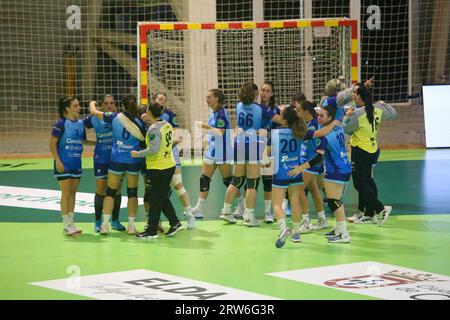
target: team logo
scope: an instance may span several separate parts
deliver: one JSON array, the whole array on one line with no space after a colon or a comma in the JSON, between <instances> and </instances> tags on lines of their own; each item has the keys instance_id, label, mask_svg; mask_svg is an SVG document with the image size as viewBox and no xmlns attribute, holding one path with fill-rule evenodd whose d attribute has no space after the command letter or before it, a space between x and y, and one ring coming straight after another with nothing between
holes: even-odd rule
<instances>
[{"instance_id":1,"label":"team logo","mask_svg":"<svg viewBox=\"0 0 450 320\"><path fill-rule=\"evenodd\" d=\"M153 133L149 135L149 138L151 141L155 139L156 135L155 137L155 133L154 135Z\"/></svg>"},{"instance_id":2,"label":"team logo","mask_svg":"<svg viewBox=\"0 0 450 320\"><path fill-rule=\"evenodd\" d=\"M104 112L104 116L111 116L113 113L114 112Z\"/></svg>"},{"instance_id":3,"label":"team logo","mask_svg":"<svg viewBox=\"0 0 450 320\"><path fill-rule=\"evenodd\" d=\"M217 123L218 127L224 127L225 125L225 121L221 119L219 119Z\"/></svg>"},{"instance_id":4,"label":"team logo","mask_svg":"<svg viewBox=\"0 0 450 320\"><path fill-rule=\"evenodd\" d=\"M173 117L172 120L173 124L177 125L177 117Z\"/></svg>"}]
</instances>

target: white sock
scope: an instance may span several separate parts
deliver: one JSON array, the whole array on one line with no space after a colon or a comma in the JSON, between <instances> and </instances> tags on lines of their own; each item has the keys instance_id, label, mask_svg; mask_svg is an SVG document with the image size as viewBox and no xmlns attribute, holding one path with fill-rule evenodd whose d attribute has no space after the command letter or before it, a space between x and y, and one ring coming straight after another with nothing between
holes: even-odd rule
<instances>
[{"instance_id":1,"label":"white sock","mask_svg":"<svg viewBox=\"0 0 450 320\"><path fill-rule=\"evenodd\" d=\"M184 211L188 214L191 215L191 210L192 210L191 206L186 206L188 207L184 207Z\"/></svg>"},{"instance_id":2,"label":"white sock","mask_svg":"<svg viewBox=\"0 0 450 320\"><path fill-rule=\"evenodd\" d=\"M288 199L283 199L283 201L282 208L284 212L285 212L288 205Z\"/></svg>"},{"instance_id":3,"label":"white sock","mask_svg":"<svg viewBox=\"0 0 450 320\"><path fill-rule=\"evenodd\" d=\"M231 204L225 203L224 204L222 211L223 214L231 214Z\"/></svg>"},{"instance_id":4,"label":"white sock","mask_svg":"<svg viewBox=\"0 0 450 320\"><path fill-rule=\"evenodd\" d=\"M103 214L103 224L108 225L110 223L111 215L109 215Z\"/></svg>"},{"instance_id":5,"label":"white sock","mask_svg":"<svg viewBox=\"0 0 450 320\"><path fill-rule=\"evenodd\" d=\"M248 218L248 219L253 218L254 218L254 215L255 209L245 208L245 213Z\"/></svg>"},{"instance_id":6,"label":"white sock","mask_svg":"<svg viewBox=\"0 0 450 320\"><path fill-rule=\"evenodd\" d=\"M320 211L322 212L317 212L317 213L320 219L321 218L326 220L326 218L325 211Z\"/></svg>"},{"instance_id":7,"label":"white sock","mask_svg":"<svg viewBox=\"0 0 450 320\"><path fill-rule=\"evenodd\" d=\"M300 230L300 225L302 224L298 223L293 223L293 225L294 233L298 233Z\"/></svg>"},{"instance_id":8,"label":"white sock","mask_svg":"<svg viewBox=\"0 0 450 320\"><path fill-rule=\"evenodd\" d=\"M69 212L68 215L70 219L70 223L71 225L74 224L74 212Z\"/></svg>"},{"instance_id":9,"label":"white sock","mask_svg":"<svg viewBox=\"0 0 450 320\"><path fill-rule=\"evenodd\" d=\"M63 223L64 228L67 228L71 223L71 219L70 215L62 215Z\"/></svg>"},{"instance_id":10,"label":"white sock","mask_svg":"<svg viewBox=\"0 0 450 320\"><path fill-rule=\"evenodd\" d=\"M244 209L245 207L245 196L241 196L239 199L238 205L240 209Z\"/></svg>"},{"instance_id":11,"label":"white sock","mask_svg":"<svg viewBox=\"0 0 450 320\"><path fill-rule=\"evenodd\" d=\"M278 219L278 221L279 227L281 231L285 229L287 227L286 222L286 220L284 219Z\"/></svg>"},{"instance_id":12,"label":"white sock","mask_svg":"<svg viewBox=\"0 0 450 320\"><path fill-rule=\"evenodd\" d=\"M309 214L310 213L305 213L307 214L303 214L302 217L302 221L308 221L309 222L310 221Z\"/></svg>"},{"instance_id":13,"label":"white sock","mask_svg":"<svg viewBox=\"0 0 450 320\"><path fill-rule=\"evenodd\" d=\"M135 221L135 217L133 217L129 216L128 219L129 224L134 225Z\"/></svg>"},{"instance_id":14,"label":"white sock","mask_svg":"<svg viewBox=\"0 0 450 320\"><path fill-rule=\"evenodd\" d=\"M197 203L196 208L201 211L203 210L203 206L205 202L206 199L204 199L199 197Z\"/></svg>"},{"instance_id":15,"label":"white sock","mask_svg":"<svg viewBox=\"0 0 450 320\"><path fill-rule=\"evenodd\" d=\"M344 221L337 221L336 224L336 234L348 234L348 232L346 228L346 222Z\"/></svg>"},{"instance_id":16,"label":"white sock","mask_svg":"<svg viewBox=\"0 0 450 320\"><path fill-rule=\"evenodd\" d=\"M271 207L272 203L272 200L264 200L265 214L269 213L270 214Z\"/></svg>"}]
</instances>

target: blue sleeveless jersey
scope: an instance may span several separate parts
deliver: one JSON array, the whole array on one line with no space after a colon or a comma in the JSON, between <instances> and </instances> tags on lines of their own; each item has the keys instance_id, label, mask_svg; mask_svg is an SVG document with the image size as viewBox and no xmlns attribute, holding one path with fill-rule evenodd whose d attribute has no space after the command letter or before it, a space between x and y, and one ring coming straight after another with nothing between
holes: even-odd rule
<instances>
[{"instance_id":1,"label":"blue sleeveless jersey","mask_svg":"<svg viewBox=\"0 0 450 320\"><path fill-rule=\"evenodd\" d=\"M179 126L177 122L177 117L175 113L170 109L169 108L165 108L163 113L160 116L162 120L164 120L170 124L173 128L178 128Z\"/></svg>"},{"instance_id":2,"label":"blue sleeveless jersey","mask_svg":"<svg viewBox=\"0 0 450 320\"><path fill-rule=\"evenodd\" d=\"M293 136L291 128L281 128L272 130L271 136L272 144L272 155L274 158L274 179L279 180L288 180L294 178L288 176L288 172L292 170L294 166L297 166L301 164L300 151L303 140Z\"/></svg>"},{"instance_id":3,"label":"blue sleeveless jersey","mask_svg":"<svg viewBox=\"0 0 450 320\"><path fill-rule=\"evenodd\" d=\"M330 174L348 174L352 172L351 166L348 158L346 149L345 144L345 138L344 129L340 126L335 126L331 132L325 137L326 144L324 160L325 164L325 171Z\"/></svg>"},{"instance_id":4,"label":"blue sleeveless jersey","mask_svg":"<svg viewBox=\"0 0 450 320\"><path fill-rule=\"evenodd\" d=\"M312 160L316 155L316 150L318 146L319 146L321 142L321 138L310 138L312 139L305 140L301 148L301 154L302 162L306 162ZM309 122L307 122L307 130L310 131L315 131L319 129L319 125L317 119L315 118Z\"/></svg>"},{"instance_id":5,"label":"blue sleeveless jersey","mask_svg":"<svg viewBox=\"0 0 450 320\"><path fill-rule=\"evenodd\" d=\"M129 133L127 129L123 126L117 117L119 113L113 112L105 112L103 118L105 122L111 124L112 128L112 132L114 140L111 155L110 162L132 164L142 163L143 159L139 158L131 158L131 150L139 151L141 146L142 142ZM134 122L140 129L145 137L144 124L141 119L135 118Z\"/></svg>"},{"instance_id":6,"label":"blue sleeveless jersey","mask_svg":"<svg viewBox=\"0 0 450 320\"><path fill-rule=\"evenodd\" d=\"M223 163L232 160L233 155L232 151L230 131L230 121L229 116L227 111L223 107L215 112L211 112L209 118L208 125L214 128L221 129L225 129L224 135L217 135L212 133L208 133L208 146L206 150L205 157L219 163Z\"/></svg>"},{"instance_id":7,"label":"blue sleeveless jersey","mask_svg":"<svg viewBox=\"0 0 450 320\"><path fill-rule=\"evenodd\" d=\"M83 149L83 140L86 140L86 133L83 121L79 120L73 121L65 118L57 121L52 130L52 135L58 138L57 148L58 154L66 170L81 170L81 156Z\"/></svg>"},{"instance_id":8,"label":"blue sleeveless jersey","mask_svg":"<svg viewBox=\"0 0 450 320\"><path fill-rule=\"evenodd\" d=\"M109 163L114 139L113 136L111 123L108 123L97 118L98 117L89 116L84 120L85 128L94 128L96 135L96 140L97 140L94 151L94 162L100 164L105 164Z\"/></svg>"}]
</instances>

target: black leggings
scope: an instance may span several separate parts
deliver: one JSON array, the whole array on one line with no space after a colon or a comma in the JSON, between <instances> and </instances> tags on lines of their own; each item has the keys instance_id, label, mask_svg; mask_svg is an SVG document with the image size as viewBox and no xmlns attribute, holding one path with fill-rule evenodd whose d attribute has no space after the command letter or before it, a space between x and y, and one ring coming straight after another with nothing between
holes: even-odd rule
<instances>
[{"instance_id":1,"label":"black leggings","mask_svg":"<svg viewBox=\"0 0 450 320\"><path fill-rule=\"evenodd\" d=\"M175 171L175 167L163 170L157 170L153 169L147 170L146 183L146 189L148 193L148 197L150 206L148 218L148 228L151 233L156 233L160 219L161 210L169 221L170 226L174 226L179 222L174 208L170 200L170 184Z\"/></svg>"},{"instance_id":2,"label":"black leggings","mask_svg":"<svg viewBox=\"0 0 450 320\"><path fill-rule=\"evenodd\" d=\"M372 216L376 213L380 213L384 208L384 204L377 199L378 193L375 181L372 177L372 165L375 161L376 153L371 154L360 148L356 147L351 147L352 171L352 175L354 187L358 191L360 204L365 205L365 216Z\"/></svg>"}]
</instances>

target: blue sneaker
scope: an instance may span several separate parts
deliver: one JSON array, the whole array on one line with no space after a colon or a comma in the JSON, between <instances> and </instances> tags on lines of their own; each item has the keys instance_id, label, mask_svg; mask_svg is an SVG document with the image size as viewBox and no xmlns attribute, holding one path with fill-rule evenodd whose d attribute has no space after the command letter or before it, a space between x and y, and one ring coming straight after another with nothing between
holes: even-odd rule
<instances>
[{"instance_id":1,"label":"blue sneaker","mask_svg":"<svg viewBox=\"0 0 450 320\"><path fill-rule=\"evenodd\" d=\"M120 223L120 221L116 220L115 220L111 222L111 228L118 231L124 231L126 230L125 226Z\"/></svg>"},{"instance_id":2,"label":"blue sneaker","mask_svg":"<svg viewBox=\"0 0 450 320\"><path fill-rule=\"evenodd\" d=\"M94 227L95 233L99 233L101 228L102 222L101 220L96 220L95 223Z\"/></svg>"},{"instance_id":3,"label":"blue sneaker","mask_svg":"<svg viewBox=\"0 0 450 320\"><path fill-rule=\"evenodd\" d=\"M301 242L301 237L300 232L297 232L293 233L291 237L291 241L296 243Z\"/></svg>"},{"instance_id":4,"label":"blue sneaker","mask_svg":"<svg viewBox=\"0 0 450 320\"><path fill-rule=\"evenodd\" d=\"M279 248L283 247L285 243L287 238L292 234L292 232L290 228L286 228L282 230L275 244L277 248Z\"/></svg>"}]
</instances>

